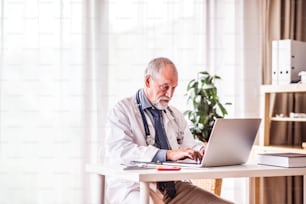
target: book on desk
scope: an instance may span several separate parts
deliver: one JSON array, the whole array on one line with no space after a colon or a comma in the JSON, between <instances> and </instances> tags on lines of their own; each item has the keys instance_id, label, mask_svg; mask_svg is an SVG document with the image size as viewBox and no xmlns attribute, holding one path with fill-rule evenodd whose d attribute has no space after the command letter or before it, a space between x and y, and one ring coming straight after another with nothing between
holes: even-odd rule
<instances>
[{"instance_id":1,"label":"book on desk","mask_svg":"<svg viewBox=\"0 0 306 204\"><path fill-rule=\"evenodd\" d=\"M257 163L260 164L275 166L286 167L306 167L306 154L300 153L292 153L286 152L288 153L267 153L257 154L256 157Z\"/></svg>"}]
</instances>

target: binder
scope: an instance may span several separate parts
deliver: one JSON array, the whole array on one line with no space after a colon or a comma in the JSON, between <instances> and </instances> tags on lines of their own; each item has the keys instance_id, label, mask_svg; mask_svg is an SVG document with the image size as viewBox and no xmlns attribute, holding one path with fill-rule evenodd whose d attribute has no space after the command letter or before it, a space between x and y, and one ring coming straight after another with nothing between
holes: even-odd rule
<instances>
[{"instance_id":1,"label":"binder","mask_svg":"<svg viewBox=\"0 0 306 204\"><path fill-rule=\"evenodd\" d=\"M278 40L272 41L272 84L283 84L296 83L300 81L299 71L306 71L306 57L303 55L306 51L306 42L299 41L286 39L287 40Z\"/></svg>"}]
</instances>

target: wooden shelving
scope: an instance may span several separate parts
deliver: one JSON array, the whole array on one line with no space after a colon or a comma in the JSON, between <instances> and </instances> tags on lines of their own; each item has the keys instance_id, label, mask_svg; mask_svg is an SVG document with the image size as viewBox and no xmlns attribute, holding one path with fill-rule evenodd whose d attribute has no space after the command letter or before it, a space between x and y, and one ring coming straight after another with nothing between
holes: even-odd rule
<instances>
[{"instance_id":1,"label":"wooden shelving","mask_svg":"<svg viewBox=\"0 0 306 204\"><path fill-rule=\"evenodd\" d=\"M258 146L254 146L254 150L255 152L266 153L272 153L287 152L302 153L306 153L306 149L304 149L299 146L273 146L275 145L267 146L260 146L256 145Z\"/></svg>"},{"instance_id":2,"label":"wooden shelving","mask_svg":"<svg viewBox=\"0 0 306 204\"><path fill-rule=\"evenodd\" d=\"M306 84L289 84L287 85L262 85L261 90L261 92L263 96L263 131L260 138L259 143L259 147L260 145L263 150L263 148L270 149L271 151L270 145L271 147L270 140L270 131L271 123L272 121L279 122L306 122L306 118L297 118L285 116L286 117L277 117L274 115L272 115L271 98L275 93L305 93L306 95ZM292 148L288 146L286 147L279 147L275 150L281 151L283 149L287 151L291 151L295 152L300 150L304 152L306 152L302 147L302 143L301 146L296 148Z\"/></svg>"},{"instance_id":3,"label":"wooden shelving","mask_svg":"<svg viewBox=\"0 0 306 204\"><path fill-rule=\"evenodd\" d=\"M296 118L282 117L273 117L272 116L271 121L278 121L293 122L306 122L306 118Z\"/></svg>"},{"instance_id":4,"label":"wooden shelving","mask_svg":"<svg viewBox=\"0 0 306 204\"><path fill-rule=\"evenodd\" d=\"M306 92L306 84L296 83L298 84L291 84L285 85L287 84L275 85L262 85L261 90L262 92L267 94L274 93L291 93Z\"/></svg>"}]
</instances>

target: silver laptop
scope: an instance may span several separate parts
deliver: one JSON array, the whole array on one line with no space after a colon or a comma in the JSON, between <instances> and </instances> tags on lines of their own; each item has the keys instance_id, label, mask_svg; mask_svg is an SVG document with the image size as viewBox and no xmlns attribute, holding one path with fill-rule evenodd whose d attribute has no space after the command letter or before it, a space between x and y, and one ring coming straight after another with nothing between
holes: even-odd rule
<instances>
[{"instance_id":1,"label":"silver laptop","mask_svg":"<svg viewBox=\"0 0 306 204\"><path fill-rule=\"evenodd\" d=\"M188 161L184 160L173 162L164 162L163 165L173 165L191 167L213 167L218 166L239 165L245 163L248 159L260 125L261 119L257 118L243 118L239 119L217 119L212 130L210 138L202 161L197 163L193 160Z\"/></svg>"}]
</instances>

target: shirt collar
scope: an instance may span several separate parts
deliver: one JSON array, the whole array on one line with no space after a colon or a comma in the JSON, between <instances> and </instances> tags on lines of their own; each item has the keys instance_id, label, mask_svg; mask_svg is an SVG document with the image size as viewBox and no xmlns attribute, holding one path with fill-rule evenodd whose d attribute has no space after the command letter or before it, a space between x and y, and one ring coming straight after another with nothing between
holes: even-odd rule
<instances>
[{"instance_id":1,"label":"shirt collar","mask_svg":"<svg viewBox=\"0 0 306 204\"><path fill-rule=\"evenodd\" d=\"M144 89L142 89L139 91L139 95L141 106L143 110L153 107L153 106L149 100L148 99L144 92Z\"/></svg>"}]
</instances>

